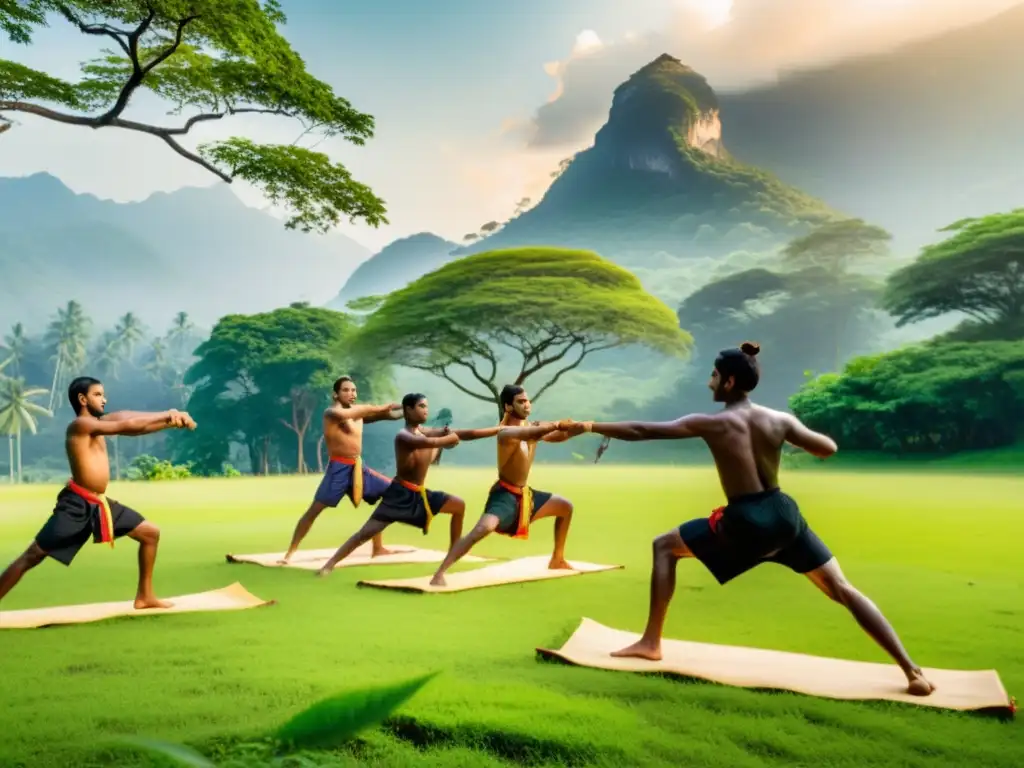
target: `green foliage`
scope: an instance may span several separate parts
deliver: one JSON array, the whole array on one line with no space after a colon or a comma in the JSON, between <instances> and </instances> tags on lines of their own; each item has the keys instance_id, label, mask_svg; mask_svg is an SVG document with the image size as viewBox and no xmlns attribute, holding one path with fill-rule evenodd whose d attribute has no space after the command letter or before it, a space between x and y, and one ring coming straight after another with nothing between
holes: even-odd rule
<instances>
[{"instance_id":1,"label":"green foliage","mask_svg":"<svg viewBox=\"0 0 1024 768\"><path fill-rule=\"evenodd\" d=\"M752 319L758 315L753 306L774 296L786 294L791 282L785 276L763 268L756 268L732 274L722 279L709 283L688 296L681 304L678 313L680 324L684 327L693 328L713 326L725 317Z\"/></svg>"},{"instance_id":2,"label":"green foliage","mask_svg":"<svg viewBox=\"0 0 1024 768\"><path fill-rule=\"evenodd\" d=\"M351 740L362 731L379 725L438 674L431 674L386 686L375 686L346 692L322 700L296 715L276 730L273 738L283 746L292 749L328 749L337 747ZM215 768L215 764L197 752L181 745L141 738L121 738L118 743L170 761L174 764L191 768ZM263 764L274 765L279 762L275 760Z\"/></svg>"},{"instance_id":3,"label":"green foliage","mask_svg":"<svg viewBox=\"0 0 1024 768\"><path fill-rule=\"evenodd\" d=\"M507 380L520 384L547 367L559 368L545 384L530 391L534 401L594 351L638 344L668 355L683 357L689 352L691 337L679 328L671 309L643 290L636 276L588 251L538 247L487 252L457 259L389 295L368 319L358 335L359 348L398 364L431 372L446 379L470 396L497 404L499 392L498 371L501 352L518 356L519 370ZM469 375L473 383L467 386L454 377L457 370Z\"/></svg>"},{"instance_id":4,"label":"green foliage","mask_svg":"<svg viewBox=\"0 0 1024 768\"><path fill-rule=\"evenodd\" d=\"M296 448L294 460L299 471L304 471L307 431L317 410L327 405L332 381L344 372L358 379L365 395L373 393L391 374L385 366L372 361L364 362L348 351L356 326L350 316L332 310L296 305L266 313L226 316L217 323L208 339L195 350L197 360L184 375L184 384L195 387L189 401L189 411L205 428L180 436L176 455L196 462L204 474L217 474L227 458L231 441L241 442L249 448L253 473L267 473L272 449L279 448L290 431Z\"/></svg>"},{"instance_id":5,"label":"green foliage","mask_svg":"<svg viewBox=\"0 0 1024 768\"><path fill-rule=\"evenodd\" d=\"M241 137L201 145L195 154L177 142L197 124L241 114L262 114L293 118L303 126L303 136L340 137L360 146L373 135L374 121L305 70L304 62L277 30L286 21L277 2L253 0L148 0L31 0L27 3L0 0L0 31L15 42L30 44L34 29L46 25L46 14L58 15L83 34L117 44L99 58L82 64L82 80L72 83L10 61L0 61L0 113L22 112L70 125L94 128L114 127L151 134L190 162L195 162L228 183L240 178L261 189L268 200L292 213L285 226L323 233L338 223L342 215L377 226L386 222L384 202L324 154L296 145L261 145ZM170 114L189 116L178 128L141 123L123 116L138 89L146 89L170 105ZM48 104L70 109L59 113Z\"/></svg>"},{"instance_id":6,"label":"green foliage","mask_svg":"<svg viewBox=\"0 0 1024 768\"><path fill-rule=\"evenodd\" d=\"M1024 320L1024 208L1011 212L955 222L943 230L956 233L944 241L926 247L914 262L896 271L890 276L883 300L883 307L897 318L898 327L951 313L963 313L971 319L962 331L965 338L1021 338L1018 333Z\"/></svg>"},{"instance_id":7,"label":"green foliage","mask_svg":"<svg viewBox=\"0 0 1024 768\"><path fill-rule=\"evenodd\" d=\"M818 268L832 274L844 274L853 265L886 255L892 235L880 227L867 224L862 219L839 219L824 223L805 235L792 240L782 252L786 265L799 269Z\"/></svg>"},{"instance_id":8,"label":"green foliage","mask_svg":"<svg viewBox=\"0 0 1024 768\"><path fill-rule=\"evenodd\" d=\"M141 454L133 459L125 477L130 480L149 481L172 480L185 479L192 476L189 465L176 465L167 460L162 460L147 454Z\"/></svg>"},{"instance_id":9,"label":"green foliage","mask_svg":"<svg viewBox=\"0 0 1024 768\"><path fill-rule=\"evenodd\" d=\"M960 343L933 342L879 355L857 358L848 363L842 374L827 374L810 380L789 400L793 412L813 428L830 434L839 444L841 450L883 450L888 452L945 454L963 450L992 448L1012 444L1024 426L1024 341Z\"/></svg>"},{"instance_id":10,"label":"green foliage","mask_svg":"<svg viewBox=\"0 0 1024 768\"><path fill-rule=\"evenodd\" d=\"M720 222L734 225L761 226L789 230L794 227L817 226L836 219L837 215L824 202L785 184L771 173L727 157L716 157L689 145L686 136L677 129L670 129L682 162L691 170L690 180L696 183L696 188L687 190L688 194L706 193L711 197Z\"/></svg>"}]
</instances>

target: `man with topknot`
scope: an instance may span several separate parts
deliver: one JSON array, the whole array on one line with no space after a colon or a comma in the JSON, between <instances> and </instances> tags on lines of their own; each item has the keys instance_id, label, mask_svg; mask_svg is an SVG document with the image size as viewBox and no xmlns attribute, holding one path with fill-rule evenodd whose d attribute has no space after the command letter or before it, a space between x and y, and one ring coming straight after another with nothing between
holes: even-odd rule
<instances>
[{"instance_id":1,"label":"man with topknot","mask_svg":"<svg viewBox=\"0 0 1024 768\"><path fill-rule=\"evenodd\" d=\"M860 625L896 662L906 676L910 694L927 696L935 689L908 655L893 628L874 603L847 581L835 557L809 526L794 499L779 488L778 477L782 447L787 442L820 458L831 457L838 449L833 439L807 428L796 416L754 404L748 397L759 383L758 344L746 341L738 347L719 352L708 385L715 401L725 404L722 410L712 414L691 414L670 422L577 423L564 425L571 433L581 430L625 441L702 438L712 453L728 504L713 511L709 517L691 520L654 539L654 559L651 581L649 618L641 640L611 655L660 660L663 627L675 586L677 562L682 558L697 558L722 585L765 562L777 563L805 576L829 598L847 608Z\"/></svg>"}]
</instances>

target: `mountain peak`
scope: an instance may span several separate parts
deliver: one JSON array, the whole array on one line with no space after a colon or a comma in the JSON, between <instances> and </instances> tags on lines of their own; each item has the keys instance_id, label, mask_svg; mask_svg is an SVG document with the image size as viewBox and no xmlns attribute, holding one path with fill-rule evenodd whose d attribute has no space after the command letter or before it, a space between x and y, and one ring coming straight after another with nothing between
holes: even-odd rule
<instances>
[{"instance_id":1,"label":"mountain peak","mask_svg":"<svg viewBox=\"0 0 1024 768\"><path fill-rule=\"evenodd\" d=\"M680 146L688 147L715 158L725 157L717 96L705 78L699 73L666 53L661 55L637 71L615 90L608 120L595 137L595 148L615 165L637 170L646 170L674 175L678 168Z\"/></svg>"}]
</instances>

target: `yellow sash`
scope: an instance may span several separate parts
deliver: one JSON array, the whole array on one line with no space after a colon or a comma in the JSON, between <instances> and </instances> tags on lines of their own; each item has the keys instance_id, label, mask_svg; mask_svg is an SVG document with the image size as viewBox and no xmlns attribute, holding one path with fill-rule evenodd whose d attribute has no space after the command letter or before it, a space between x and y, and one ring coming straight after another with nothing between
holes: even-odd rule
<instances>
[{"instance_id":1,"label":"yellow sash","mask_svg":"<svg viewBox=\"0 0 1024 768\"><path fill-rule=\"evenodd\" d=\"M354 507L358 507L363 499L363 477L361 456L353 458L347 457L333 457L329 460L348 465L353 467L353 472L351 492L351 500Z\"/></svg>"},{"instance_id":2,"label":"yellow sash","mask_svg":"<svg viewBox=\"0 0 1024 768\"><path fill-rule=\"evenodd\" d=\"M518 518L516 531L511 538L520 539L528 539L530 521L533 508L532 489L528 486L518 487L499 479L498 484L503 488L518 497Z\"/></svg>"},{"instance_id":3,"label":"yellow sash","mask_svg":"<svg viewBox=\"0 0 1024 768\"><path fill-rule=\"evenodd\" d=\"M399 483L404 487L413 492L419 493L425 509L426 514L426 518L423 530L425 536L429 530L430 524L434 516L429 503L426 486L419 486L401 479L397 478Z\"/></svg>"}]
</instances>

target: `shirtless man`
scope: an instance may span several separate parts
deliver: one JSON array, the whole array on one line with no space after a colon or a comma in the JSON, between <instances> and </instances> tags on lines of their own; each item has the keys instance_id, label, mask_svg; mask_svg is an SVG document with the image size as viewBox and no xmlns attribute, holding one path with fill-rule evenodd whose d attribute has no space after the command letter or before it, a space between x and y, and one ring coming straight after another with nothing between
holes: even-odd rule
<instances>
[{"instance_id":1,"label":"shirtless man","mask_svg":"<svg viewBox=\"0 0 1024 768\"><path fill-rule=\"evenodd\" d=\"M113 548L115 539L127 536L139 542L139 579L134 605L135 609L169 608L173 603L157 599L153 591L152 577L160 535L159 527L145 520L138 512L104 496L111 476L105 437L146 435L168 428L195 429L196 424L187 413L172 410L156 413L123 411L105 414L106 399L103 385L93 377L78 377L70 383L68 393L76 418L67 426L65 446L72 478L58 494L55 507L33 542L0 576L0 601L16 585L25 573L38 565L48 556L68 567L90 537L94 543L107 543Z\"/></svg>"},{"instance_id":2,"label":"shirtless man","mask_svg":"<svg viewBox=\"0 0 1024 768\"><path fill-rule=\"evenodd\" d=\"M364 500L372 506L378 501L390 484L391 479L363 465L361 457L363 426L367 423L401 418L400 404L394 403L379 405L355 405L357 394L356 386L350 376L342 376L335 381L333 387L333 403L323 413L323 432L330 459L327 469L310 505L297 523L289 548L280 563L287 564L320 514L327 507L335 508L347 494L355 508ZM381 534L373 536L373 557L393 554L383 546Z\"/></svg>"},{"instance_id":3,"label":"shirtless man","mask_svg":"<svg viewBox=\"0 0 1024 768\"><path fill-rule=\"evenodd\" d=\"M443 448L454 448L461 441L492 437L498 433L499 426L481 429L423 428L429 416L429 404L424 394L410 392L401 401L406 425L395 436L395 446L397 473L382 497L381 502L361 529L351 536L317 573L322 576L329 574L337 564L373 536L379 536L386 527L395 522L403 523L421 529L426 536L433 518L441 513L450 515L450 548L461 538L465 508L465 500L441 491L428 490L424 484L429 467Z\"/></svg>"},{"instance_id":4,"label":"shirtless man","mask_svg":"<svg viewBox=\"0 0 1024 768\"><path fill-rule=\"evenodd\" d=\"M677 560L694 556L723 584L764 562L774 562L804 575L829 598L847 608L863 629L894 659L907 677L909 694L928 695L935 689L904 649L896 633L876 606L846 580L836 559L805 521L795 500L780 490L778 480L781 450L786 442L824 459L838 450L834 440L807 427L792 415L753 404L747 396L759 382L758 345L747 341L741 347L720 351L708 385L716 402L725 403L723 410L713 414L691 414L671 422L582 423L569 427L569 432L588 431L625 441L702 438L712 453L728 504L713 511L710 517L694 519L654 539L649 618L641 640L611 655L659 660L664 622L674 590Z\"/></svg>"},{"instance_id":5,"label":"shirtless man","mask_svg":"<svg viewBox=\"0 0 1024 768\"><path fill-rule=\"evenodd\" d=\"M564 550L573 512L573 504L565 498L528 487L528 480L538 441L553 443L563 442L573 435L558 429L559 425L552 422L537 422L527 425L526 421L531 411L531 403L523 387L515 385L505 385L499 397L505 413L497 431L498 479L491 488L482 517L471 531L452 546L430 583L434 586L446 586L444 574L478 542L493 532L519 539L528 539L528 530L533 521L554 516L554 549L549 565L550 569L572 569L565 558ZM573 434L579 434L583 427L576 423Z\"/></svg>"}]
</instances>

